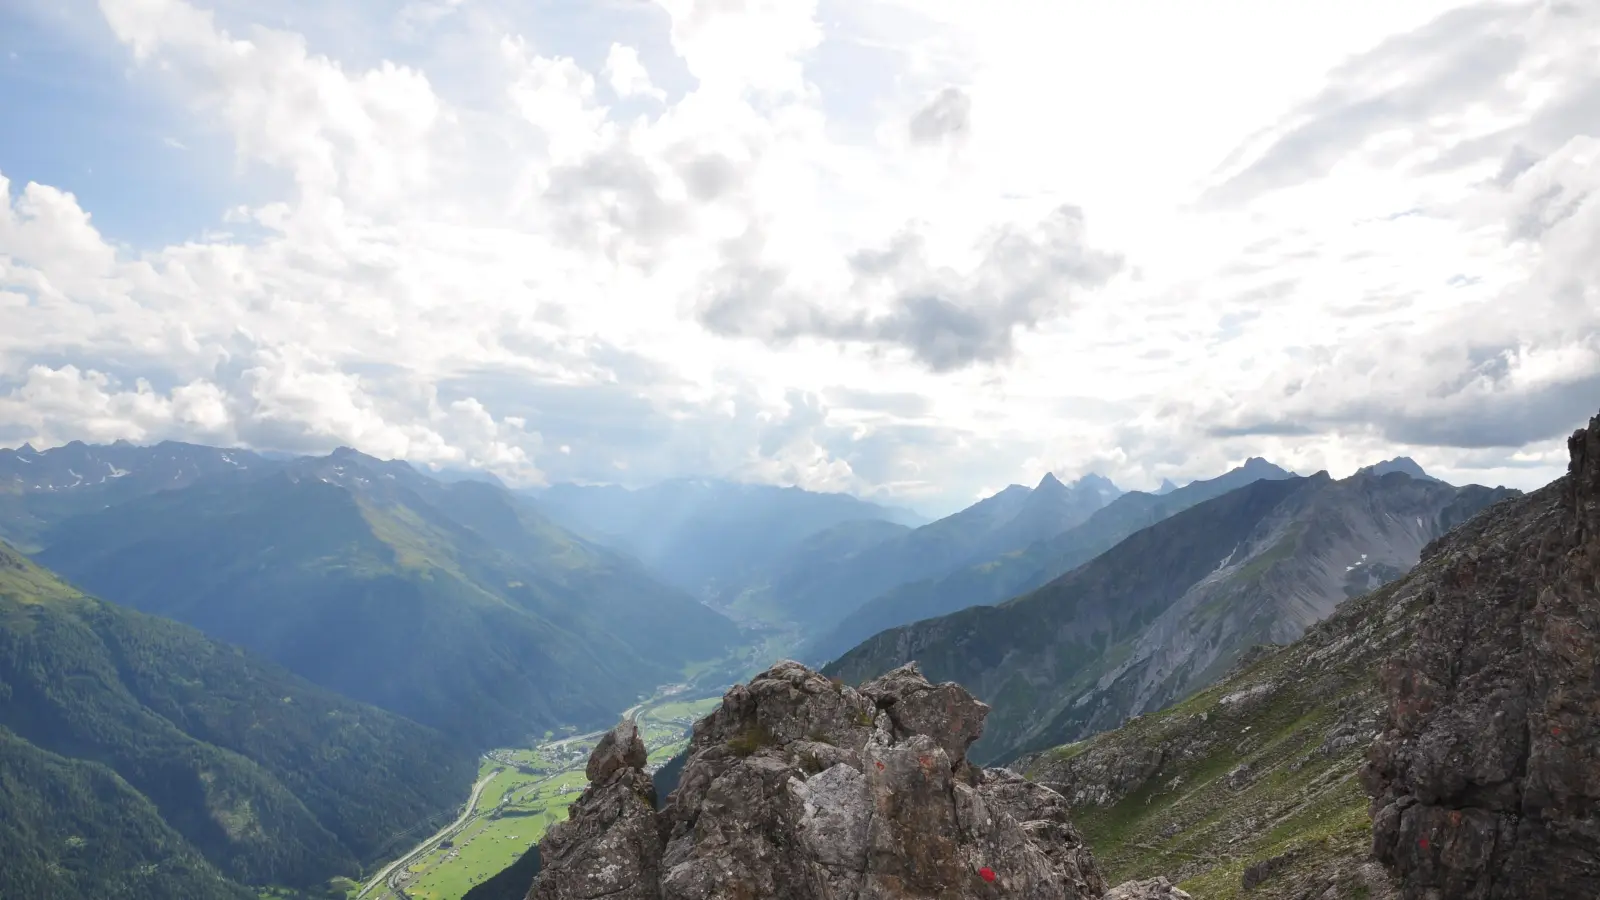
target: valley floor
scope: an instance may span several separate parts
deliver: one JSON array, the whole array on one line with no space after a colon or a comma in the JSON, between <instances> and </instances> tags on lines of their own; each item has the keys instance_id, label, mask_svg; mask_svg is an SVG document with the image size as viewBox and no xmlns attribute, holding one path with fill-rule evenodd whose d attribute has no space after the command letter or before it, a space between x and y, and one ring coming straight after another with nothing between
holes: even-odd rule
<instances>
[{"instance_id":1,"label":"valley floor","mask_svg":"<svg viewBox=\"0 0 1600 900\"><path fill-rule=\"evenodd\" d=\"M602 732L588 734L559 736L547 732L546 739L531 747L496 749L484 755L472 802L457 822L429 838L369 881L358 895L363 900L459 900L470 888L508 867L537 842L551 825L565 818L566 808L587 785L584 770L591 750ZM692 701L680 700L682 685L674 685L627 711L639 721L653 767L665 763L685 747L694 721L709 712L720 702L719 696Z\"/></svg>"}]
</instances>

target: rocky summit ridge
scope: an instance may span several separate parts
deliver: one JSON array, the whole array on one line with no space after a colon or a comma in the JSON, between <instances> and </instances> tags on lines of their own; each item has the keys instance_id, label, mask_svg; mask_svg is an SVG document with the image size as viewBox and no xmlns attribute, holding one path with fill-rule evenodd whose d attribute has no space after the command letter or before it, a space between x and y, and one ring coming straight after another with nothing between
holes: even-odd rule
<instances>
[{"instance_id":1,"label":"rocky summit ridge","mask_svg":"<svg viewBox=\"0 0 1600 900\"><path fill-rule=\"evenodd\" d=\"M1162 878L1123 885L1109 893L1095 859L1070 821L1063 796L1006 770L976 768L965 754L981 733L988 707L954 683L933 685L909 664L857 689L822 676L797 662L785 661L726 693L720 708L696 724L678 787L658 812L652 780L644 773L645 751L633 722L622 722L599 743L588 765L589 786L539 845L544 867L529 892L529 900L846 900L1016 898L1043 900L1187 898Z\"/></svg>"}]
</instances>

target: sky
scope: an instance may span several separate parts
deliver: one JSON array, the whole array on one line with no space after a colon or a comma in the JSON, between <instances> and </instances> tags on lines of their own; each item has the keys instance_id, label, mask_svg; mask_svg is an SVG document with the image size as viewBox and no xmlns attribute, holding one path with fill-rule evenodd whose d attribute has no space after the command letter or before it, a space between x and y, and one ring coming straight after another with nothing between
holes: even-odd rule
<instances>
[{"instance_id":1,"label":"sky","mask_svg":"<svg viewBox=\"0 0 1600 900\"><path fill-rule=\"evenodd\" d=\"M1340 477L1377 460L1407 454L1445 480L1536 488L1565 471L1567 435L1600 409L1600 3L1454 3L1441 0L1124 0L402 0L6 0L0 17L0 446L176 439L310 454L343 445L424 465L487 469L515 484L652 481L690 474L845 492L943 514L1012 483L1098 472L1131 490L1215 475L1251 456Z\"/></svg>"}]
</instances>

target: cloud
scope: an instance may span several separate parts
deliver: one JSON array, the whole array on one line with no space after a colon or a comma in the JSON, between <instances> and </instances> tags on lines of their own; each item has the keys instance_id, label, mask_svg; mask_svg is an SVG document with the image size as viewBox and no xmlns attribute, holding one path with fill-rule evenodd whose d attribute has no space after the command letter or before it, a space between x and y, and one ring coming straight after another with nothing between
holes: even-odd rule
<instances>
[{"instance_id":1,"label":"cloud","mask_svg":"<svg viewBox=\"0 0 1600 900\"><path fill-rule=\"evenodd\" d=\"M1502 83L1529 47L1524 34L1518 33L1527 9L1498 3L1481 3L1448 12L1420 30L1395 37L1335 70L1327 86L1267 135L1264 146L1244 168L1210 191L1206 199L1212 203L1239 202L1268 191L1325 176L1338 161L1381 134L1427 122L1437 114L1457 110L1470 101L1502 102L1506 92Z\"/></svg>"},{"instance_id":2,"label":"cloud","mask_svg":"<svg viewBox=\"0 0 1600 900\"><path fill-rule=\"evenodd\" d=\"M1332 71L1324 88L1281 121L1235 151L1225 178L1201 198L1212 205L1238 204L1279 189L1326 177L1341 161L1358 154L1430 174L1493 162L1504 181L1535 158L1530 143L1550 152L1600 112L1600 86L1595 85L1597 66L1582 37L1593 32L1599 15L1588 5L1536 0L1532 2L1480 2L1449 11L1419 29L1393 37Z\"/></svg>"},{"instance_id":3,"label":"cloud","mask_svg":"<svg viewBox=\"0 0 1600 900\"><path fill-rule=\"evenodd\" d=\"M807 336L839 341L901 348L933 372L945 372L981 363L1002 363L1014 355L1014 332L1067 312L1073 291L1101 286L1123 267L1119 256L1088 247L1082 211L1072 206L1061 206L1031 228L1004 228L986 237L978 265L967 273L933 265L921 236L914 229L903 232L885 247L860 249L848 261L855 275L854 294L868 302L885 299L878 310L828 308L796 295L781 272L748 257L759 254L759 245L747 239L727 246L729 256L744 257L728 263L700 312L701 322L719 334L755 337L781 343Z\"/></svg>"},{"instance_id":4,"label":"cloud","mask_svg":"<svg viewBox=\"0 0 1600 900\"><path fill-rule=\"evenodd\" d=\"M618 43L612 43L603 69L608 83L618 96L623 98L644 96L663 102L666 98L665 92L654 86L648 72L643 65L635 48Z\"/></svg>"},{"instance_id":5,"label":"cloud","mask_svg":"<svg viewBox=\"0 0 1600 900\"><path fill-rule=\"evenodd\" d=\"M1285 192L1304 179L1325 177L1335 166L1356 167L1382 159L1364 141L1379 127L1400 130L1394 140L1417 158L1468 162L1459 140L1476 114L1466 99L1523 112L1516 128L1499 121L1493 142L1472 145L1484 177L1454 199L1412 208L1475 237L1485 257L1497 253L1517 260L1495 285L1459 275L1416 296L1417 313L1361 340L1319 345L1268 372L1259 390L1234 394L1194 412L1212 422L1212 436L1314 436L1333 431L1369 432L1387 442L1416 447L1517 448L1558 439L1593 412L1600 392L1600 149L1597 133L1566 133L1560 145L1547 145L1550 123L1600 94L1600 65L1565 33L1600 34L1600 16L1557 4L1542 7L1480 6L1453 13L1344 66L1327 89L1257 163L1227 184L1270 191L1282 177ZM1366 101L1333 102L1328 98L1376 96L1382 85L1383 115L1358 124L1349 115ZM1473 82L1486 72L1493 82Z\"/></svg>"},{"instance_id":6,"label":"cloud","mask_svg":"<svg viewBox=\"0 0 1600 900\"><path fill-rule=\"evenodd\" d=\"M100 6L113 33L129 47L137 63L159 59L186 84L196 104L221 116L231 129L240 155L290 172L305 195L337 192L343 201L373 210L402 201L428 181L433 171L428 139L440 116L440 105L425 75L412 68L385 63L351 79L335 61L310 54L302 35L258 28L251 40L240 40L217 28L211 14L179 0L101 0Z\"/></svg>"},{"instance_id":7,"label":"cloud","mask_svg":"<svg viewBox=\"0 0 1600 900\"><path fill-rule=\"evenodd\" d=\"M656 0L671 16L671 42L704 91L721 96L752 93L778 96L800 94L807 90L800 58L823 40L823 32L816 18L816 0Z\"/></svg>"},{"instance_id":8,"label":"cloud","mask_svg":"<svg viewBox=\"0 0 1600 900\"><path fill-rule=\"evenodd\" d=\"M944 141L963 137L970 129L971 107L971 98L958 88L951 86L944 89L914 115L909 124L909 136L915 144L937 144Z\"/></svg>"},{"instance_id":9,"label":"cloud","mask_svg":"<svg viewBox=\"0 0 1600 900\"><path fill-rule=\"evenodd\" d=\"M156 242L95 215L120 186L31 168L26 160L59 156L51 133L23 133L0 206L0 433L7 442L172 437L308 452L348 443L375 454L490 468L513 480L648 480L695 473L804 484L950 510L1007 484L1098 470L1131 488L1212 475L1250 455L1335 474L1403 453L1452 476L1533 486L1561 471L1559 435L1594 411L1600 221L1595 216L1600 14L1592 4L1363 0L1312 6L1241 0L1240 12L1280 38L1265 43L1198 7L1174 6L1159 36L1133 7L864 0L858 4L733 0L563 5L419 1L382 10L301 3L279 12L225 0L99 0L116 57L42 64L114 72L134 118L149 104L171 105L148 133L183 135L187 162L237 172L225 213L186 240ZM73 150L98 172L143 121L89 122ZM1015 102L1049 85L1051 109Z\"/></svg>"}]
</instances>

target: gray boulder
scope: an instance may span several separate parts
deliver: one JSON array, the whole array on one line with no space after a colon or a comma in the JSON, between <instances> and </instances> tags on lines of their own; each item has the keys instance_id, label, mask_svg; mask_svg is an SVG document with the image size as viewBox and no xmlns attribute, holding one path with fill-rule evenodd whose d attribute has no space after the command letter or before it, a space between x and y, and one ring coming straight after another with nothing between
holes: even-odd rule
<instances>
[{"instance_id":1,"label":"gray boulder","mask_svg":"<svg viewBox=\"0 0 1600 900\"><path fill-rule=\"evenodd\" d=\"M1173 886L1166 877L1160 876L1149 880L1125 882L1106 893L1103 900L1190 900L1191 895Z\"/></svg>"}]
</instances>

